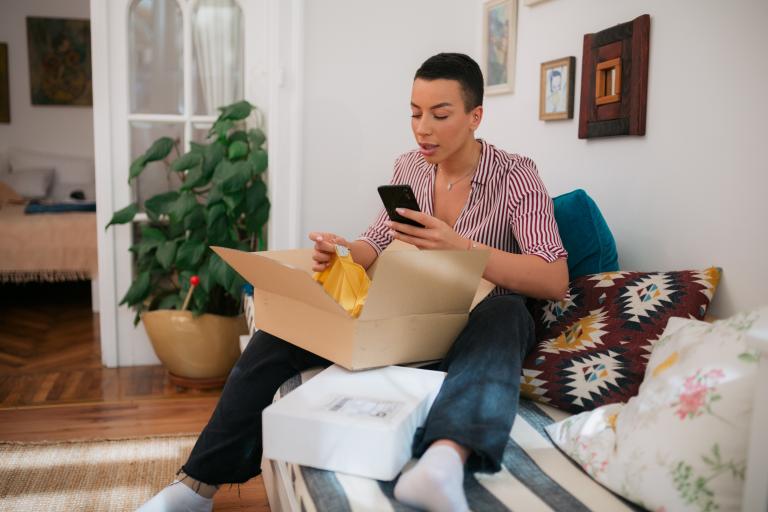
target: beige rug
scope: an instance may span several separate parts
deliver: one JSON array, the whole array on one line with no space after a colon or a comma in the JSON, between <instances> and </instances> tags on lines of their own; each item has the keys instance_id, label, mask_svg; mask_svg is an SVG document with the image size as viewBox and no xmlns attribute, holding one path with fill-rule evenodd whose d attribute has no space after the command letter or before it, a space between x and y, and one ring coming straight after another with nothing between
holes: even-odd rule
<instances>
[{"instance_id":1,"label":"beige rug","mask_svg":"<svg viewBox=\"0 0 768 512\"><path fill-rule=\"evenodd\" d=\"M74 442L25 443L0 442L0 511L133 511L172 480L179 467L184 463L196 440L196 435L172 436Z\"/></svg>"}]
</instances>

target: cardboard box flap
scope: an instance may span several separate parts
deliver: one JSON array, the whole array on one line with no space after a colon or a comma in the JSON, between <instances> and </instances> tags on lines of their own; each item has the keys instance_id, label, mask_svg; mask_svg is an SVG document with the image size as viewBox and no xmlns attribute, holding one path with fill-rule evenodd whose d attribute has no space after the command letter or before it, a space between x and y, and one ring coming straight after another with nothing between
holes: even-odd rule
<instances>
[{"instance_id":1,"label":"cardboard box flap","mask_svg":"<svg viewBox=\"0 0 768 512\"><path fill-rule=\"evenodd\" d=\"M464 313L468 312L476 293L490 252L485 250L465 251L434 251L403 251L385 251L379 256L376 270L360 320L369 320L404 315L414 315L440 313Z\"/></svg>"},{"instance_id":2,"label":"cardboard box flap","mask_svg":"<svg viewBox=\"0 0 768 512\"><path fill-rule=\"evenodd\" d=\"M311 267L311 249L284 251L266 251L253 253L220 247L211 247L217 254L256 289L295 299L322 310L348 317L348 313L312 278Z\"/></svg>"}]
</instances>

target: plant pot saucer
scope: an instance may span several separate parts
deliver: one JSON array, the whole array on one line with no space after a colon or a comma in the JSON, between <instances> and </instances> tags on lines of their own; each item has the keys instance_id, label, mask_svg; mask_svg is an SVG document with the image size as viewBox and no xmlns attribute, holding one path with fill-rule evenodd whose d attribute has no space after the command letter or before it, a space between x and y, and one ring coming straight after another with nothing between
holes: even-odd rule
<instances>
[{"instance_id":1,"label":"plant pot saucer","mask_svg":"<svg viewBox=\"0 0 768 512\"><path fill-rule=\"evenodd\" d=\"M222 388L227 380L227 376L207 378L195 378L178 376L168 370L169 379L170 383L178 387L190 389L205 390Z\"/></svg>"}]
</instances>

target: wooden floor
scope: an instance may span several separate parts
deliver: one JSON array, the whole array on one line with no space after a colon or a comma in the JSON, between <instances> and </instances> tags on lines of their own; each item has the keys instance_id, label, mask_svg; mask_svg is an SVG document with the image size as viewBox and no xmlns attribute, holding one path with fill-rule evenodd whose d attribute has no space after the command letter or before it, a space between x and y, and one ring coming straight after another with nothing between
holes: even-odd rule
<instances>
[{"instance_id":1,"label":"wooden floor","mask_svg":"<svg viewBox=\"0 0 768 512\"><path fill-rule=\"evenodd\" d=\"M114 438L174 433L197 433L204 427L218 399L219 391L194 391L177 389L169 383L165 370L160 365L114 369L103 368L101 362L97 316L90 311L90 284L84 283L33 284L19 285L0 284L0 440L28 441ZM261 476L239 487L224 488L215 496L215 511L247 510L270 511Z\"/></svg>"}]
</instances>

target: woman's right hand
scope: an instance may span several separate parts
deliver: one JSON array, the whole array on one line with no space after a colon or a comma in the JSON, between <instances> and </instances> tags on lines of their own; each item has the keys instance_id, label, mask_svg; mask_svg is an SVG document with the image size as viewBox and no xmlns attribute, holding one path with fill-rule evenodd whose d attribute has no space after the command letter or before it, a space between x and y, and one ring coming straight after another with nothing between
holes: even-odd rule
<instances>
[{"instance_id":1,"label":"woman's right hand","mask_svg":"<svg viewBox=\"0 0 768 512\"><path fill-rule=\"evenodd\" d=\"M325 270L332 256L335 252L335 245L341 245L349 247L349 243L344 238L332 233L322 232L311 232L308 238L314 242L314 251L312 257L314 261L313 270L319 272Z\"/></svg>"}]
</instances>

